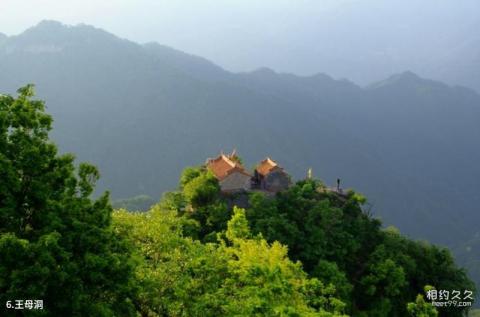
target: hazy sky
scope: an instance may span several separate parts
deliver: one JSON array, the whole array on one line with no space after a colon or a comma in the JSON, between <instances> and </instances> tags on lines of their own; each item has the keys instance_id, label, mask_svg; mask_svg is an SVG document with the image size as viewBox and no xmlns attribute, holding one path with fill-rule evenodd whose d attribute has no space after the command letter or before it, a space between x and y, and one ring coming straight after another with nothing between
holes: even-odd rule
<instances>
[{"instance_id":1,"label":"hazy sky","mask_svg":"<svg viewBox=\"0 0 480 317\"><path fill-rule=\"evenodd\" d=\"M143 43L154 41L191 53L203 56L230 70L239 71L251 70L261 66L267 66L277 70L306 74L325 72L337 77L348 77L359 82L366 82L406 68L420 71L425 59L442 59L450 45L464 45L455 42L459 35L466 34L468 42L472 36L480 34L480 1L476 0L215 0L94 0L0 0L0 32L10 35L17 34L44 19L52 19L68 24L86 23L102 28L119 36ZM378 60L378 69L371 69L368 60ZM355 69L362 63L367 67Z\"/></svg>"},{"instance_id":2,"label":"hazy sky","mask_svg":"<svg viewBox=\"0 0 480 317\"><path fill-rule=\"evenodd\" d=\"M0 0L0 32L10 35L17 34L44 19L56 20L68 24L86 23L105 29L119 36L139 42L155 41L192 53L198 54L212 59L226 67L236 70L254 68L263 63L259 59L257 64L247 61L255 57L255 50L263 51L265 46L272 47L283 46L281 33L302 21L320 16L345 3L353 3L357 0L227 0L189 0L67 0Z\"/></svg>"},{"instance_id":3,"label":"hazy sky","mask_svg":"<svg viewBox=\"0 0 480 317\"><path fill-rule=\"evenodd\" d=\"M198 36L203 37L218 28L237 29L243 29L247 32L258 33L252 27L265 27L261 32L280 31L278 21L290 23L295 16L305 18L309 15L313 16L319 13L328 11L345 3L353 3L359 0L227 0L169 0L35 0L0 0L0 30L9 35L18 33L44 19L53 19L69 24L85 23L108 29L112 32L139 41L150 41L155 40L181 43L182 39L187 39L191 40Z\"/></svg>"}]
</instances>

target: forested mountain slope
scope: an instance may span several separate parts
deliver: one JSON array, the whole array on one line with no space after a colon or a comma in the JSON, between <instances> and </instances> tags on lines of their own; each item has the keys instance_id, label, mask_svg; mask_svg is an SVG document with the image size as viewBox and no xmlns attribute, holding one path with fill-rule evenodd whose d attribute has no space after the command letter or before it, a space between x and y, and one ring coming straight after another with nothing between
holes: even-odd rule
<instances>
[{"instance_id":1,"label":"forested mountain slope","mask_svg":"<svg viewBox=\"0 0 480 317\"><path fill-rule=\"evenodd\" d=\"M382 218L385 224L394 224L403 232L413 236L451 245L455 245L473 236L479 223L480 183L480 96L472 91L420 78L409 72L395 75L382 82L362 88L346 80L339 81L322 74L306 77L277 73L266 68L249 73L230 73L210 62L157 44L138 45L89 26L68 27L56 22L43 22L19 35L0 39L0 90L9 94L26 83L35 83L40 98L48 100L48 110L55 119L53 137L59 144L62 151L78 153L79 158L98 165L103 175L100 187L112 189L113 198L124 198L143 193L155 197L176 185L178 175L183 167L197 163L224 150L238 149L249 167L268 154L279 162L296 178L303 178L308 167L312 167L315 175L332 184L338 176L346 187L353 187L369 196L374 214Z\"/></svg>"},{"instance_id":2,"label":"forested mountain slope","mask_svg":"<svg viewBox=\"0 0 480 317\"><path fill-rule=\"evenodd\" d=\"M32 309L11 298L28 298L38 296L33 309L40 309L43 316L284 316L405 316L464 317L470 307L451 301L454 306L436 308L429 302L435 300L432 287L441 290L464 290L464 300L471 304L476 288L463 269L457 266L448 250L423 241L414 241L403 236L394 228L382 228L382 223L364 210L366 198L352 190L346 191L331 190L317 179L300 180L274 195L261 190L226 193L214 172L203 165L186 168L181 174L178 186L163 196L160 202L146 212L113 211L108 192L91 199L100 171L87 162L76 162L73 154L59 154L56 145L49 138L53 120L45 110L45 103L36 99L32 84L18 89L18 96L0 95L0 273L0 301L7 303L1 310L7 315L18 309ZM233 204L243 198L244 209ZM237 155L230 158L240 162L241 158Z\"/></svg>"}]
</instances>

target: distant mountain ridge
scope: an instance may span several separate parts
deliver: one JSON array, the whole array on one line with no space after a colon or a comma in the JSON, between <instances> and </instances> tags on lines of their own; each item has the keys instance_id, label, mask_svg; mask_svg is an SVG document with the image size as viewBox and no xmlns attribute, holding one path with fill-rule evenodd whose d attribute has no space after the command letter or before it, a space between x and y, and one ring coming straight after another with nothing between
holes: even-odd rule
<instances>
[{"instance_id":1,"label":"distant mountain ridge","mask_svg":"<svg viewBox=\"0 0 480 317\"><path fill-rule=\"evenodd\" d=\"M163 62L171 65L197 78L214 80L219 79L224 79L229 73L220 67L204 58L189 54L183 52L157 43L152 42L142 45L149 53L158 58Z\"/></svg>"},{"instance_id":2,"label":"distant mountain ridge","mask_svg":"<svg viewBox=\"0 0 480 317\"><path fill-rule=\"evenodd\" d=\"M324 74L304 77L262 69L247 73L230 73L210 61L155 43L141 45L118 38L108 32L85 25L71 27L47 20L17 36L0 37L0 92L13 93L19 87L30 82L35 83L40 97L47 102L48 111L54 115L55 125L53 136L62 150L78 153L79 160L87 160L99 166L102 173L101 188L111 189L114 199L146 194L155 197L175 187L181 169L185 166L198 164L222 150L238 149L248 167L256 163L256 158L271 155L296 178L303 178L309 166L313 168L314 175L331 184L339 177L346 186L355 188L369 197L374 213L412 236L454 246L476 233L480 217L476 206L480 205L480 168L477 163L480 159L480 96L470 89L450 86L422 78L411 72L402 73L363 88L346 80L336 80Z\"/></svg>"}]
</instances>

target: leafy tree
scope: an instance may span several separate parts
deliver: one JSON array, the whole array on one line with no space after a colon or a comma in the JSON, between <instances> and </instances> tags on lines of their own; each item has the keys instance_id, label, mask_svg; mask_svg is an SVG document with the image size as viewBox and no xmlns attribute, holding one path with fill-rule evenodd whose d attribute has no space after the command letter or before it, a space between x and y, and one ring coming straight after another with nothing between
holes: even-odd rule
<instances>
[{"instance_id":1,"label":"leafy tree","mask_svg":"<svg viewBox=\"0 0 480 317\"><path fill-rule=\"evenodd\" d=\"M426 302L423 295L422 294L418 294L415 301L407 304L407 310L410 316L415 317L434 317L438 316L438 312L430 303ZM425 288L425 292L427 292L429 288L431 290L431 286L426 286Z\"/></svg>"},{"instance_id":2,"label":"leafy tree","mask_svg":"<svg viewBox=\"0 0 480 317\"><path fill-rule=\"evenodd\" d=\"M286 247L278 243L269 244L260 237L251 238L244 210L236 208L233 216L224 235L229 240L205 244L182 235L182 217L177 217L175 212L162 210L160 206L156 206L150 212L143 214L133 214L122 211L115 213L115 226L119 234L125 237L135 245L141 263L137 268L136 276L140 284L137 302L141 304L140 314L147 316L340 316L345 305L333 295L333 288L325 287L317 279L309 279L299 263L293 263L288 259Z\"/></svg>"},{"instance_id":3,"label":"leafy tree","mask_svg":"<svg viewBox=\"0 0 480 317\"><path fill-rule=\"evenodd\" d=\"M229 298L227 302L226 311L229 316L341 316L345 305L333 295L332 289L325 288L323 284L315 279L309 280L300 263L294 263L288 259L287 248L276 241L270 245L260 236L249 240L250 232L244 209L234 207L234 216L228 223L227 238L233 243L232 247L222 246L232 258L228 263L232 276L225 281L225 287L221 289L222 293L228 292ZM328 314L327 310L333 312Z\"/></svg>"},{"instance_id":4,"label":"leafy tree","mask_svg":"<svg viewBox=\"0 0 480 317\"><path fill-rule=\"evenodd\" d=\"M363 211L362 206L366 201L365 197L352 191L343 196L330 191L319 181L310 179L297 182L291 188L272 197L257 192L249 194L249 206L245 213L250 224L253 237L259 234L269 243L279 242L288 247L288 255L292 260L301 262L305 271L312 277L318 278L324 285L331 286L335 293L346 305L346 311L359 316L407 316L407 304L421 292L424 285L433 284L438 288L450 290L455 289L475 289L474 285L467 277L464 271L456 266L449 251L423 242L413 241L403 237L397 230L390 228L382 230L380 221ZM186 218L199 220L201 234L196 235L205 241L226 230L225 223L231 212L234 201L228 196L217 195L209 204L191 208L190 212L184 214ZM451 308L440 308L438 316L461 316L465 309Z\"/></svg>"},{"instance_id":5,"label":"leafy tree","mask_svg":"<svg viewBox=\"0 0 480 317\"><path fill-rule=\"evenodd\" d=\"M181 216L185 210L187 203L184 196L182 192L177 191L175 192L167 192L162 195L162 198L159 204L164 210L174 211L179 213Z\"/></svg>"},{"instance_id":6,"label":"leafy tree","mask_svg":"<svg viewBox=\"0 0 480 317\"><path fill-rule=\"evenodd\" d=\"M289 258L301 261L310 276L317 277L325 283L335 283L337 295L349 305L348 309L353 315L384 316L406 316L406 304L422 290L424 285L433 284L442 289L475 289L474 285L467 277L464 271L456 266L448 250L420 242L412 241L403 237L394 230L381 230L379 221L371 217L361 209L366 198L351 191L344 197L328 191L320 182L313 180L299 181L288 190L279 194L273 199L257 194L252 195L247 215L252 224L253 232L262 234L268 242L279 241L289 246ZM439 316L461 316L464 310L456 308L442 308L439 312ZM335 266L326 264L335 262Z\"/></svg>"},{"instance_id":7,"label":"leafy tree","mask_svg":"<svg viewBox=\"0 0 480 317\"><path fill-rule=\"evenodd\" d=\"M180 188L182 188L182 189L192 180L200 176L203 172L201 168L197 167L188 167L183 170L183 171L180 178Z\"/></svg>"},{"instance_id":8,"label":"leafy tree","mask_svg":"<svg viewBox=\"0 0 480 317\"><path fill-rule=\"evenodd\" d=\"M227 226L228 230L227 229L226 235L227 239L234 243L240 239L246 239L251 237L250 232L244 210L235 206L233 210L233 215Z\"/></svg>"},{"instance_id":9,"label":"leafy tree","mask_svg":"<svg viewBox=\"0 0 480 317\"><path fill-rule=\"evenodd\" d=\"M165 209L177 211L180 216L186 213L187 217L197 221L198 226L194 227L184 228L189 232L192 237L199 238L205 242L216 242L217 238L217 233L226 230L226 225L231 215L231 210L227 207L226 203L220 196L220 188L217 180L213 174L204 168L197 167L184 169L181 178L180 192L168 193L164 196L166 196L160 203Z\"/></svg>"},{"instance_id":10,"label":"leafy tree","mask_svg":"<svg viewBox=\"0 0 480 317\"><path fill-rule=\"evenodd\" d=\"M373 253L371 257L370 263L377 261L382 258L388 258L402 268L405 275L405 281L409 282L399 289L398 295L391 297L391 302L397 311L400 307L414 298L423 291L424 285L433 285L438 289L453 290L457 289L462 290L464 289L475 290L475 285L468 278L464 270L456 266L452 256L448 250L444 248L440 248L425 242L420 242L412 241L402 236L396 230L385 230L383 233L383 238ZM438 309L439 316L462 316L465 312L457 307L442 307Z\"/></svg>"},{"instance_id":11,"label":"leafy tree","mask_svg":"<svg viewBox=\"0 0 480 317\"><path fill-rule=\"evenodd\" d=\"M195 177L192 176L193 173L190 173L188 168L186 173L189 177L193 177L188 182L184 183L183 190L186 199L188 203L190 203L193 208L207 205L215 200L219 192L219 185L217 180L211 172L203 172Z\"/></svg>"},{"instance_id":12,"label":"leafy tree","mask_svg":"<svg viewBox=\"0 0 480 317\"><path fill-rule=\"evenodd\" d=\"M100 174L95 167L84 163L75 168L73 155L58 155L56 146L49 141L48 134L51 129L52 118L44 112L44 102L32 99L34 93L33 86L29 85L18 90L18 98L0 95L0 302L17 299L43 299L44 310L32 311L32 314L58 316L134 316L134 309L130 296L133 290L131 282L133 264L128 247L111 228L111 208L107 192L94 201L90 198Z\"/></svg>"},{"instance_id":13,"label":"leafy tree","mask_svg":"<svg viewBox=\"0 0 480 317\"><path fill-rule=\"evenodd\" d=\"M183 238L182 233L183 224L181 218L177 217L175 212L161 210L159 206L155 206L150 212L139 214L134 214L123 211L119 211L114 214L115 226L118 233L126 238L134 245L140 262L136 272L136 278L140 286L138 294L139 312L144 316L211 316L220 315L221 307L224 303L219 298L214 296L214 292L219 288L226 274L226 257L212 244L203 244L190 238Z\"/></svg>"},{"instance_id":14,"label":"leafy tree","mask_svg":"<svg viewBox=\"0 0 480 317\"><path fill-rule=\"evenodd\" d=\"M325 284L335 288L335 293L341 298L345 301L348 301L353 288L345 273L339 269L337 264L335 262L331 262L324 260L319 260L319 262L315 268L312 272L311 275L316 277L325 283Z\"/></svg>"}]
</instances>

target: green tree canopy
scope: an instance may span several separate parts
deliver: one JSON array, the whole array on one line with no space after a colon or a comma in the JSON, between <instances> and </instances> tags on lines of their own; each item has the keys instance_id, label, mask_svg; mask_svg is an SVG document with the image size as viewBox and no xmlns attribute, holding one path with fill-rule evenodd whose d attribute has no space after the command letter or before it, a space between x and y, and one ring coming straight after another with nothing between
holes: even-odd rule
<instances>
[{"instance_id":1,"label":"green tree canopy","mask_svg":"<svg viewBox=\"0 0 480 317\"><path fill-rule=\"evenodd\" d=\"M130 286L133 268L129 250L124 242L113 231L111 225L111 209L107 192L94 201L90 198L99 175L96 167L83 163L75 168L73 155L58 155L56 146L49 141L48 134L51 129L52 118L44 112L44 102L32 99L34 92L32 85L20 88L18 97L0 96L0 303L17 299L40 299L44 301L44 310L35 311L40 315L63 316L131 316L135 312L130 297L132 290Z\"/></svg>"},{"instance_id":2,"label":"green tree canopy","mask_svg":"<svg viewBox=\"0 0 480 317\"><path fill-rule=\"evenodd\" d=\"M0 95L0 302L18 299L43 299L45 309L30 312L34 315L59 316L251 316L342 316L346 313L357 316L463 316L465 309L451 307L435 309L420 296L425 285L447 290L476 290L464 271L456 266L448 250L402 237L397 229L381 229L381 222L362 210L366 198L352 191L344 195L330 191L319 181L310 179L298 182L274 197L260 193L221 194L217 179L203 167L189 168L182 174L178 191L165 194L161 202L146 213L115 212L113 219L108 192L95 199L90 198L100 174L94 166L83 163L76 166L72 155L60 155L48 136L53 119L44 112L44 103L33 99L33 86L27 86L19 90L18 98ZM237 207L239 201L245 208Z\"/></svg>"},{"instance_id":3,"label":"green tree canopy","mask_svg":"<svg viewBox=\"0 0 480 317\"><path fill-rule=\"evenodd\" d=\"M423 295L422 294L418 294L414 302L408 303L407 306L407 310L410 316L415 317L437 317L438 315L438 311L431 304L431 303L426 302ZM433 287L427 285L426 287L425 285L425 292L426 292Z\"/></svg>"},{"instance_id":4,"label":"green tree canopy","mask_svg":"<svg viewBox=\"0 0 480 317\"><path fill-rule=\"evenodd\" d=\"M141 314L152 316L341 316L345 305L333 295L334 291L331 287L326 287L317 279L309 279L299 263L294 263L288 259L287 248L279 243L268 244L262 237L251 238L244 209L236 208L225 235L229 240L205 244L182 235L183 221L175 212L162 210L159 205L146 214L133 214L122 211L115 213L116 230L123 236L127 237L135 246L142 264L137 267L137 278L141 284L138 301L142 306Z\"/></svg>"},{"instance_id":5,"label":"green tree canopy","mask_svg":"<svg viewBox=\"0 0 480 317\"><path fill-rule=\"evenodd\" d=\"M366 201L365 197L352 191L343 196L327 189L319 180L301 180L287 190L279 193L274 197L257 192L232 195L219 195L209 198L210 202L197 206L190 204L189 212L182 214L185 218L198 221L198 227L188 231L191 236L208 242L226 230L235 236L243 236L241 217L235 211L235 202L244 199L247 195L248 205L244 214L250 223L252 237L260 234L269 243L279 242L288 247L288 257L294 261L300 261L304 270L308 273L310 278L318 278L324 285L333 287L336 296L346 304L346 311L356 316L404 316L408 314L407 303L412 302L423 289L424 285L433 284L438 288L447 290L462 289L474 290L475 286L468 278L464 270L456 266L450 253L447 249L404 238L397 230L381 228L381 222L362 209ZM461 316L466 309L449 307L441 307L438 316ZM227 221L234 212L231 223L232 227L227 228ZM185 196L185 191L180 190L176 195Z\"/></svg>"}]
</instances>

